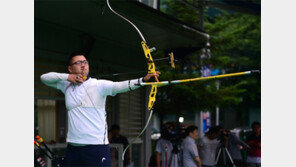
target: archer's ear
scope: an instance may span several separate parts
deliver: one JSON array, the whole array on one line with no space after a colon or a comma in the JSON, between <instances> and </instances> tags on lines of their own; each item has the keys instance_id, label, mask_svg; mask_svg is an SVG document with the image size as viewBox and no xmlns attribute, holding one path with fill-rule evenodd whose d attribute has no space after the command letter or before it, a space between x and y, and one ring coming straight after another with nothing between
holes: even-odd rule
<instances>
[{"instance_id":1,"label":"archer's ear","mask_svg":"<svg viewBox=\"0 0 296 167\"><path fill-rule=\"evenodd\" d=\"M68 70L71 74L72 73L72 69L71 66L68 66Z\"/></svg>"}]
</instances>

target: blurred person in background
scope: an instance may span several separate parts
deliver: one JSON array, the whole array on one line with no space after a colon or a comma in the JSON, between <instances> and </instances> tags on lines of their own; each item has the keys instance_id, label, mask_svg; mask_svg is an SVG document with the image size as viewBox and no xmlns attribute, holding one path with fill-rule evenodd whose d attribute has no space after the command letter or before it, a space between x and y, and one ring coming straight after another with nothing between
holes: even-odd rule
<instances>
[{"instance_id":1,"label":"blurred person in background","mask_svg":"<svg viewBox=\"0 0 296 167\"><path fill-rule=\"evenodd\" d=\"M110 144L112 137L112 135L111 130L109 130L108 133L108 140Z\"/></svg>"},{"instance_id":2,"label":"blurred person in background","mask_svg":"<svg viewBox=\"0 0 296 167\"><path fill-rule=\"evenodd\" d=\"M157 141L156 146L156 150L155 148L156 154L156 166L159 167L169 167L179 165L177 164L169 164L169 160L171 159L171 153L173 149L173 146L170 140L169 139L169 133L172 131L173 127L173 123L171 122L167 122L162 126L161 133L161 138Z\"/></svg>"},{"instance_id":3,"label":"blurred person in background","mask_svg":"<svg viewBox=\"0 0 296 167\"><path fill-rule=\"evenodd\" d=\"M202 167L202 162L199 156L197 146L195 143L195 142L198 138L198 127L193 125L192 125L188 127L187 127L186 131L187 137L183 140L182 145L183 151L183 167Z\"/></svg>"},{"instance_id":4,"label":"blurred person in background","mask_svg":"<svg viewBox=\"0 0 296 167\"><path fill-rule=\"evenodd\" d=\"M129 143L126 137L121 135L120 132L120 126L116 124L113 124L111 127L111 134L112 134L111 138L110 143L116 143L121 144L123 145L123 149L127 147ZM130 164L131 163L130 158L130 148L127 149L127 154L125 154L124 159L124 166L126 166ZM120 156L119 158L121 158Z\"/></svg>"},{"instance_id":5,"label":"blurred person in background","mask_svg":"<svg viewBox=\"0 0 296 167\"><path fill-rule=\"evenodd\" d=\"M242 155L240 150L250 148L246 143L239 139L236 135L232 133L228 130L224 129L222 126L218 126L219 130L220 137L223 137L226 145L225 145L229 152L231 157L234 162L235 165L239 167L239 166L243 167L248 165L244 162L243 163Z\"/></svg>"},{"instance_id":6,"label":"blurred person in background","mask_svg":"<svg viewBox=\"0 0 296 167\"><path fill-rule=\"evenodd\" d=\"M253 130L251 134L247 137L246 142L250 147L249 151L248 149L248 154L247 161L249 166L254 167L260 167L261 165L261 124L258 122L256 121L252 123L252 130Z\"/></svg>"},{"instance_id":7,"label":"blurred person in background","mask_svg":"<svg viewBox=\"0 0 296 167\"><path fill-rule=\"evenodd\" d=\"M210 127L210 129L206 133L198 142L198 149L200 154L200 158L202 163L202 167L214 167L215 165L216 154L218 147L220 143L218 139L217 140L219 133L219 128L215 126L216 127Z\"/></svg>"}]
</instances>

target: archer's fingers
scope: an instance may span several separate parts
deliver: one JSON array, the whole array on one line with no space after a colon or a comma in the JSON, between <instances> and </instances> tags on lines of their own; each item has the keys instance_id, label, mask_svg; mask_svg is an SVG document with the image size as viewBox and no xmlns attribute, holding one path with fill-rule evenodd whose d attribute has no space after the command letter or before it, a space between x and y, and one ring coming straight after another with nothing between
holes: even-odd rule
<instances>
[{"instance_id":1,"label":"archer's fingers","mask_svg":"<svg viewBox=\"0 0 296 167\"><path fill-rule=\"evenodd\" d=\"M152 76L154 76L159 77L160 73L161 72L155 72L157 73L153 73Z\"/></svg>"},{"instance_id":2,"label":"archer's fingers","mask_svg":"<svg viewBox=\"0 0 296 167\"><path fill-rule=\"evenodd\" d=\"M84 82L83 77L81 74L77 74L75 78L75 80L77 83L81 83Z\"/></svg>"},{"instance_id":3,"label":"archer's fingers","mask_svg":"<svg viewBox=\"0 0 296 167\"><path fill-rule=\"evenodd\" d=\"M76 74L76 79L82 78L84 77L80 74Z\"/></svg>"},{"instance_id":4,"label":"archer's fingers","mask_svg":"<svg viewBox=\"0 0 296 167\"><path fill-rule=\"evenodd\" d=\"M83 83L85 81L81 78L74 80L78 83Z\"/></svg>"},{"instance_id":5,"label":"archer's fingers","mask_svg":"<svg viewBox=\"0 0 296 167\"><path fill-rule=\"evenodd\" d=\"M160 75L162 73L158 71L154 71L156 72L156 74Z\"/></svg>"}]
</instances>

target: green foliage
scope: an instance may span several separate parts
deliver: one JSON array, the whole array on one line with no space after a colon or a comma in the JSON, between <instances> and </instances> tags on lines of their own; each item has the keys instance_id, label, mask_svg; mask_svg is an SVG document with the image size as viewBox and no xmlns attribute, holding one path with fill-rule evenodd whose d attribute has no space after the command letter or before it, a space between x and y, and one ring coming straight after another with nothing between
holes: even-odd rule
<instances>
[{"instance_id":1,"label":"green foliage","mask_svg":"<svg viewBox=\"0 0 296 167\"><path fill-rule=\"evenodd\" d=\"M186 56L186 60L191 64L177 64L177 68L173 71L166 66L158 66L162 73L161 80L171 80L200 77L200 67L203 65L212 64L213 69L217 68L227 73L239 72L256 69L260 70L261 58L261 32L260 17L237 13L231 14L221 11L222 14L214 17L206 16L204 23L204 30L210 35L211 53L211 59L200 60L200 51ZM220 87L217 91L217 80L204 81L175 85L164 87L160 87L157 96L157 102L155 105L155 111L163 113L181 113L184 111L198 111L207 109L213 111L216 106L237 108L244 107L256 107L260 106L261 97L260 76L245 76L219 79ZM167 6L162 11L174 17L193 26L197 26L198 20L198 12L176 1L165 0L163 3Z\"/></svg>"},{"instance_id":2,"label":"green foliage","mask_svg":"<svg viewBox=\"0 0 296 167\"><path fill-rule=\"evenodd\" d=\"M260 70L261 64L261 32L260 17L253 16L236 13L232 15L224 12L224 15L220 15L215 18L205 21L205 30L210 34L211 38L211 50L212 56L208 63L212 63L216 68L224 69L227 73L232 72L244 71L249 70L256 69ZM260 76L256 76L244 77L239 77L229 81L222 82L222 89L227 86L245 81L248 81L243 87L246 91L240 94L241 103L235 103L231 104L232 106L237 104L244 105L248 107L259 107L261 99L261 87Z\"/></svg>"},{"instance_id":3,"label":"green foliage","mask_svg":"<svg viewBox=\"0 0 296 167\"><path fill-rule=\"evenodd\" d=\"M198 12L192 8L187 6L183 3L179 1L166 0L162 0L161 2L163 7L160 10L165 13L174 17L186 23L195 27L197 27L198 23ZM186 0L190 3L192 3L197 2L194 0Z\"/></svg>"},{"instance_id":4,"label":"green foliage","mask_svg":"<svg viewBox=\"0 0 296 167\"><path fill-rule=\"evenodd\" d=\"M261 33L260 18L255 16L245 15L239 13L231 15L226 13L223 15L221 15L215 18L210 21L205 21L204 27L207 33L209 33L211 37L211 43L212 61L219 61L221 56L231 57L231 61L225 62L227 63L223 65L238 64L241 66L247 66L251 65L259 68L261 63L260 61L261 43Z\"/></svg>"}]
</instances>

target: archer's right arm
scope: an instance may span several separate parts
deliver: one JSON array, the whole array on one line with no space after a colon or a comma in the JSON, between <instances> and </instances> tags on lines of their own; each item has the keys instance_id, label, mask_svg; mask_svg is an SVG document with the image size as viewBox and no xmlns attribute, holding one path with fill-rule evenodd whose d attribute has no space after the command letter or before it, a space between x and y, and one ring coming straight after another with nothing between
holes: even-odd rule
<instances>
[{"instance_id":1,"label":"archer's right arm","mask_svg":"<svg viewBox=\"0 0 296 167\"><path fill-rule=\"evenodd\" d=\"M45 85L58 89L58 83L61 81L67 81L69 76L69 74L63 73L50 72L42 75L40 76L41 80Z\"/></svg>"},{"instance_id":2,"label":"archer's right arm","mask_svg":"<svg viewBox=\"0 0 296 167\"><path fill-rule=\"evenodd\" d=\"M46 85L57 89L60 89L58 85L59 82L60 84L63 80L64 82L67 81L76 84L78 84L84 82L83 77L81 74L70 74L62 73L51 72L44 74L40 77L42 82Z\"/></svg>"}]
</instances>

